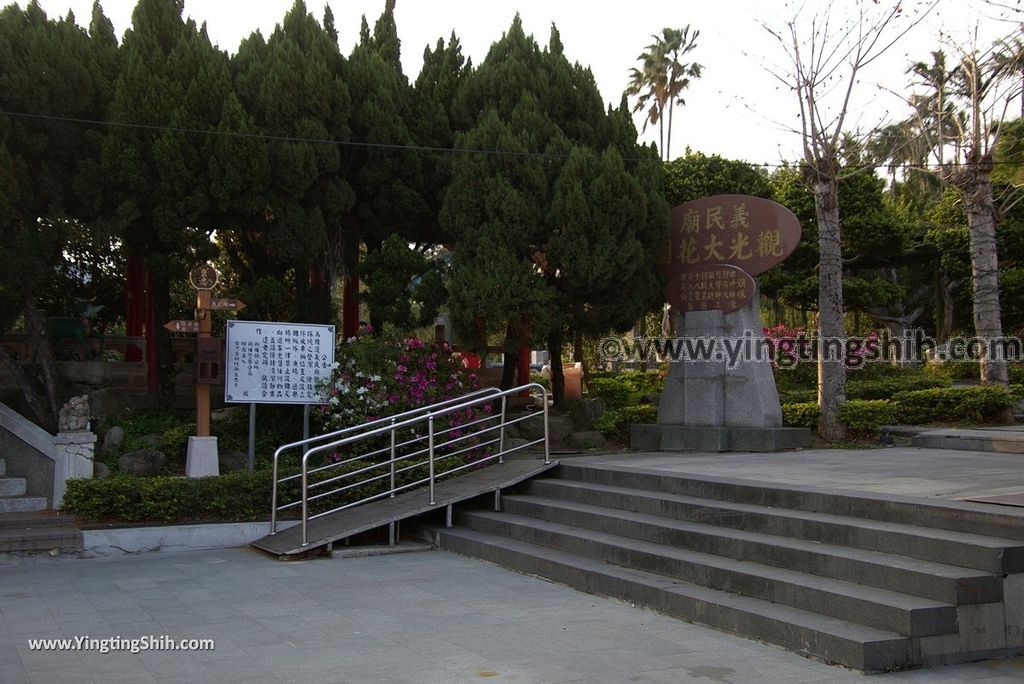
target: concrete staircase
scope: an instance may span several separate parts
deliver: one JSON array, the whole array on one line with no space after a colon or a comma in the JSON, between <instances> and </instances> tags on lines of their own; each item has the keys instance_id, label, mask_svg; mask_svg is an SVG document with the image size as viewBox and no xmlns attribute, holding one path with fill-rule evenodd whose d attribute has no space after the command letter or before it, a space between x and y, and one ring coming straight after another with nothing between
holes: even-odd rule
<instances>
[{"instance_id":1,"label":"concrete staircase","mask_svg":"<svg viewBox=\"0 0 1024 684\"><path fill-rule=\"evenodd\" d=\"M5 477L6 469L6 463L4 459L0 459L0 514L29 512L45 510L47 506L47 500L43 497L33 497L25 496L26 490L26 478L14 477Z\"/></svg>"},{"instance_id":2,"label":"concrete staircase","mask_svg":"<svg viewBox=\"0 0 1024 684\"><path fill-rule=\"evenodd\" d=\"M74 526L74 519L49 509L46 498L25 496L26 482L24 478L5 477L6 465L4 459L0 459L0 553L36 553L56 550L60 553L80 551L83 545L81 532Z\"/></svg>"},{"instance_id":3,"label":"concrete staircase","mask_svg":"<svg viewBox=\"0 0 1024 684\"><path fill-rule=\"evenodd\" d=\"M1024 516L980 505L750 483L563 462L553 477L546 475L520 486L519 493L502 496L502 511L466 509L457 510L454 527L434 529L438 546L597 593L630 601L683 619L707 625L863 671L882 671L1024 653Z\"/></svg>"}]
</instances>

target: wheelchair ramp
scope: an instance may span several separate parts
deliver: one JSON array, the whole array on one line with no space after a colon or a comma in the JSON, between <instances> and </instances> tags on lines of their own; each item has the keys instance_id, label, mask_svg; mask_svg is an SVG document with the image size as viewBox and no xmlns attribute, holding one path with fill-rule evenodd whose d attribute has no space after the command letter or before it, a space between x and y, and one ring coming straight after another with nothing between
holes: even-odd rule
<instances>
[{"instance_id":1,"label":"wheelchair ramp","mask_svg":"<svg viewBox=\"0 0 1024 684\"><path fill-rule=\"evenodd\" d=\"M540 459L524 459L495 464L437 483L435 490L435 503L431 505L426 487L389 498L368 503L311 520L308 524L308 545L302 546L301 524L264 537L251 543L256 548L284 559L306 553L360 533L432 511L491 492L507 488L558 466L557 460L546 464Z\"/></svg>"}]
</instances>

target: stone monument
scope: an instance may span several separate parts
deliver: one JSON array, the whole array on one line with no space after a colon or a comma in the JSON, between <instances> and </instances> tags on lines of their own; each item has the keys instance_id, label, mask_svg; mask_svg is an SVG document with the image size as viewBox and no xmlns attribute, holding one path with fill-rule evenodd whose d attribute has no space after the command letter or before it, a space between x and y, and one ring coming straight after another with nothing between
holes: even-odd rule
<instances>
[{"instance_id":1,"label":"stone monument","mask_svg":"<svg viewBox=\"0 0 1024 684\"><path fill-rule=\"evenodd\" d=\"M768 451L805 446L810 442L810 430L782 427L782 415L769 352L764 344L758 288L752 277L782 262L794 250L800 239L800 222L788 209L772 201L744 195L718 195L683 204L673 209L671 240L658 266L669 279L666 293L678 342L698 357L671 361L659 407L657 424L633 425L631 433L631 446L643 450L686 451Z\"/></svg>"}]
</instances>

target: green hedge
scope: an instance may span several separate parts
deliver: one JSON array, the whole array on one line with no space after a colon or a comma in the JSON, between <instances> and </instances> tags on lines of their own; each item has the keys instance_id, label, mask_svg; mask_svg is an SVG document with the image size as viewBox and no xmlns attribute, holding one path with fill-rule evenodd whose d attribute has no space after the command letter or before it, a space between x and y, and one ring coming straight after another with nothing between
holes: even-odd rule
<instances>
[{"instance_id":1,"label":"green hedge","mask_svg":"<svg viewBox=\"0 0 1024 684\"><path fill-rule=\"evenodd\" d=\"M236 473L204 478L118 476L106 479L69 479L61 510L84 521L154 522L173 523L267 520L270 516L272 475L270 471ZM291 496L295 496L297 490L292 487Z\"/></svg>"},{"instance_id":2,"label":"green hedge","mask_svg":"<svg viewBox=\"0 0 1024 684\"><path fill-rule=\"evenodd\" d=\"M161 523L183 523L267 520L270 516L273 477L271 470L259 470L252 473L244 472L200 478L168 477L140 477L120 475L106 479L69 479L61 510L86 522ZM384 490L385 483L383 479L311 502L311 513L327 510L371 496ZM366 467L369 463L365 461L355 461L312 475L313 481L325 479ZM402 485L427 477L429 467L424 464L397 475L397 484ZM279 504L299 500L298 479L285 483L279 491ZM436 460L436 469L442 471L465 462L463 458L456 456ZM397 461L397 469L414 464L410 461ZM298 517L299 509L295 507L289 511L291 517ZM364 475L360 478L380 473L375 471Z\"/></svg>"},{"instance_id":3,"label":"green hedge","mask_svg":"<svg viewBox=\"0 0 1024 684\"><path fill-rule=\"evenodd\" d=\"M937 388L899 392L891 400L881 399L870 400L850 399L840 407L840 419L854 435L875 434L880 426L888 424L923 424L944 422L959 423L990 423L1004 418L1006 413L1018 400L1018 392L1024 392L1015 387L1010 390L1002 387L979 386L959 388ZM815 402L794 402L782 404L783 422L785 426L817 429L821 411Z\"/></svg>"},{"instance_id":4,"label":"green hedge","mask_svg":"<svg viewBox=\"0 0 1024 684\"><path fill-rule=\"evenodd\" d=\"M890 399L899 392L949 387L951 382L949 378L938 376L931 376L920 373L899 373L891 375L877 375L873 377L861 377L852 373L848 375L847 396L850 399L875 400Z\"/></svg>"},{"instance_id":5,"label":"green hedge","mask_svg":"<svg viewBox=\"0 0 1024 684\"><path fill-rule=\"evenodd\" d=\"M783 424L788 427L801 427L813 430L817 430L820 417L820 409L817 403L813 402L801 402L797 403L788 403L782 405Z\"/></svg>"},{"instance_id":6,"label":"green hedge","mask_svg":"<svg viewBox=\"0 0 1024 684\"><path fill-rule=\"evenodd\" d=\"M877 434L881 426L895 423L900 409L894 402L883 399L875 400L849 400L841 405L839 415L841 421L846 424L848 431L853 435L865 436Z\"/></svg>"},{"instance_id":7,"label":"green hedge","mask_svg":"<svg viewBox=\"0 0 1024 684\"><path fill-rule=\"evenodd\" d=\"M1003 419L1016 400L1008 388L997 386L975 386L977 387L946 388L901 392L895 395L893 399L899 405L901 422L905 424L947 422L964 422L987 423Z\"/></svg>"}]
</instances>

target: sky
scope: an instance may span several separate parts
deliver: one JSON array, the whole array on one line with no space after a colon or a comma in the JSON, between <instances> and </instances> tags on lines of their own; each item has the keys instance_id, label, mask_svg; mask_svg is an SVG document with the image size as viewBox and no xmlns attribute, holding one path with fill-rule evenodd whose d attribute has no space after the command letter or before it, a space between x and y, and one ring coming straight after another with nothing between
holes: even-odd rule
<instances>
[{"instance_id":1,"label":"sky","mask_svg":"<svg viewBox=\"0 0 1024 684\"><path fill-rule=\"evenodd\" d=\"M796 96L770 72L784 73L787 53L763 26L782 28L793 19L805 26L829 4L827 0L713 0L648 0L644 3L564 0L520 0L510 3L475 0L397 0L396 13L404 71L412 81L421 67L423 49L455 31L466 55L478 64L519 12L525 29L546 45L552 23L557 24L567 57L591 68L604 99L617 106L628 81L628 73L655 33L666 27L689 27L701 31L691 58L703 66L703 76L690 86L685 106L675 111L671 156L682 155L686 148L760 164L774 164L799 158L801 137L793 130L799 123ZM926 17L863 75L851 106L852 124L866 129L907 115L904 103L890 91L903 91L910 80L905 73L911 61L930 60L930 53L948 40L964 46L976 38L981 47L1011 30L1012 24L1000 20L995 2L1019 7L1020 0L940 0ZM242 38L257 30L269 36L294 0L185 0L185 14L200 23L206 22L212 41L233 54ZM384 8L384 0L305 0L310 13L322 18L324 4L332 7L343 53L348 54L357 40L361 16L366 15L371 26ZM88 23L93 0L39 0L49 16L74 13L80 23ZM119 37L129 27L135 0L100 0ZM855 4L852 0L833 0L832 21L836 26ZM656 141L656 127L649 127L642 139ZM903 0L909 16L920 1ZM886 5L886 0L872 0L873 9Z\"/></svg>"}]
</instances>

